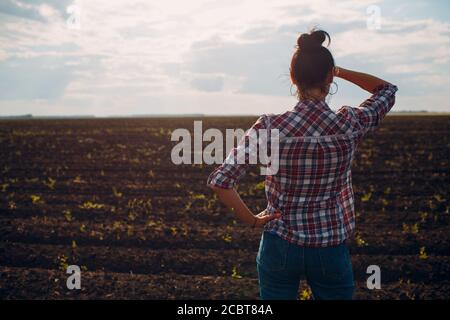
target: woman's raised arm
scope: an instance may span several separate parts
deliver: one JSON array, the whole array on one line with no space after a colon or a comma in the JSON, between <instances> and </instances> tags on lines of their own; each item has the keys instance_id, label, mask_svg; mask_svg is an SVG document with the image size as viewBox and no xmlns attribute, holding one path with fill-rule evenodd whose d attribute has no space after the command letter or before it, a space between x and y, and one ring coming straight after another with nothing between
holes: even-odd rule
<instances>
[{"instance_id":1,"label":"woman's raised arm","mask_svg":"<svg viewBox=\"0 0 450 320\"><path fill-rule=\"evenodd\" d=\"M371 93L374 93L376 88L382 85L389 84L387 81L381 79L369 74L350 70L339 67L334 67L334 77L338 77L353 83L357 85L363 89Z\"/></svg>"}]
</instances>

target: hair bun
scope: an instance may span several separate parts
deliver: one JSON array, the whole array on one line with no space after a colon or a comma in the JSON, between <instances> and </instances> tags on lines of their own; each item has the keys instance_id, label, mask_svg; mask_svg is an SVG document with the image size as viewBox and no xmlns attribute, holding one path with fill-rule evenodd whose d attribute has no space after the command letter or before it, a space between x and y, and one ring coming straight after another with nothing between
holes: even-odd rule
<instances>
[{"instance_id":1,"label":"hair bun","mask_svg":"<svg viewBox=\"0 0 450 320\"><path fill-rule=\"evenodd\" d=\"M309 33L307 33L301 34L297 41L298 49L302 51L311 51L316 50L321 47L326 38L328 38L328 44L331 42L330 37L328 33L322 30L313 30Z\"/></svg>"}]
</instances>

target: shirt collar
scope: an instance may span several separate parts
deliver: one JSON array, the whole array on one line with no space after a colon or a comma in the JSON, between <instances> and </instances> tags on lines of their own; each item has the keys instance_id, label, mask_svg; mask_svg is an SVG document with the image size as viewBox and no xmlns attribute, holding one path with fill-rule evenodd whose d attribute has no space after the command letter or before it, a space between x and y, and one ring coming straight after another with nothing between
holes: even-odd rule
<instances>
[{"instance_id":1,"label":"shirt collar","mask_svg":"<svg viewBox=\"0 0 450 320\"><path fill-rule=\"evenodd\" d=\"M316 100L304 99L306 100L301 100L296 104L297 105L293 108L297 111L314 108L314 109L327 110L331 110L327 103L323 100Z\"/></svg>"}]
</instances>

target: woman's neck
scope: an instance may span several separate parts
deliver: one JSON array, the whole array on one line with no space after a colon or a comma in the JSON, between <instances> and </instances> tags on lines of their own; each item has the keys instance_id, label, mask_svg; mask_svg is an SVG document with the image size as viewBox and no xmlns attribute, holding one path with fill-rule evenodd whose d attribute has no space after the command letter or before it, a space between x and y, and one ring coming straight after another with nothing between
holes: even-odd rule
<instances>
[{"instance_id":1,"label":"woman's neck","mask_svg":"<svg viewBox=\"0 0 450 320\"><path fill-rule=\"evenodd\" d=\"M309 100L324 101L326 97L326 96L320 88L314 88L306 91L302 94L300 100Z\"/></svg>"}]
</instances>

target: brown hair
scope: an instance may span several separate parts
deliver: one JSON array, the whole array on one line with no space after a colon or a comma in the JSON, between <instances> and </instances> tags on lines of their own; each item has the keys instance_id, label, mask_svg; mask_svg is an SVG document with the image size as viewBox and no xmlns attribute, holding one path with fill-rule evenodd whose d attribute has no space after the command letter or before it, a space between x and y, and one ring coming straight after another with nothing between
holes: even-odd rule
<instances>
[{"instance_id":1,"label":"brown hair","mask_svg":"<svg viewBox=\"0 0 450 320\"><path fill-rule=\"evenodd\" d=\"M300 35L297 41L296 50L292 58L290 70L291 79L297 87L297 92L299 99L302 98L305 91L312 88L320 88L324 92L328 91L329 87L326 81L328 75L333 69L335 65L333 57L330 51L321 44L328 38L328 45L331 41L329 34L322 30L313 30L309 33L305 33Z\"/></svg>"}]
</instances>

